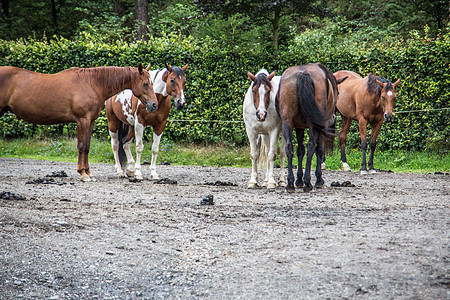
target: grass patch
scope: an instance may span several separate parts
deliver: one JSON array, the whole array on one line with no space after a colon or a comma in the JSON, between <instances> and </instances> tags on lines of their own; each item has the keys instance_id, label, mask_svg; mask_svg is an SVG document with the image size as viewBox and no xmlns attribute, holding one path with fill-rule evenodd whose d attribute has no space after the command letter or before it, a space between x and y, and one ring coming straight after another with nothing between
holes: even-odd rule
<instances>
[{"instance_id":1,"label":"grass patch","mask_svg":"<svg viewBox=\"0 0 450 300\"><path fill-rule=\"evenodd\" d=\"M199 145L174 143L162 138L158 159L158 163L165 162L176 165L198 165L224 167L250 167L251 163L248 146L242 147L235 147L224 145ZM29 138L31 139L0 139L0 157L37 159L70 162L77 162L78 154L75 138L45 139ZM374 161L374 167L383 170L391 170L395 172L412 172L417 173L450 172L450 156L446 153L429 152L381 151L376 151ZM109 140L93 139L91 141L89 161L93 163L104 163L113 164L114 160ZM360 169L362 155L360 149L347 149L347 160L352 170L356 171ZM339 150L335 149L333 155L326 158L327 169L337 170L341 169ZM151 160L151 143L144 142L144 150L142 156L142 162ZM314 169L316 160L314 155L313 164ZM293 164L298 164L295 156ZM135 148L133 144L132 149L134 156ZM281 163L278 156L276 163Z\"/></svg>"}]
</instances>

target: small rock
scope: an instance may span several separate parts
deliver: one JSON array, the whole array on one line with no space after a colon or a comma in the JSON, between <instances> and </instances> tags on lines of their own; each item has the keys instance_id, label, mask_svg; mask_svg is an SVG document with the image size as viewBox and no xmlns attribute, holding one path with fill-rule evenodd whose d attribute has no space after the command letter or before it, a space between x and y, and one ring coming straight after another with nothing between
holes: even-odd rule
<instances>
[{"instance_id":1,"label":"small rock","mask_svg":"<svg viewBox=\"0 0 450 300\"><path fill-rule=\"evenodd\" d=\"M208 196L204 196L200 202L200 205L214 205L214 200L212 199L214 199L213 195L206 195Z\"/></svg>"}]
</instances>

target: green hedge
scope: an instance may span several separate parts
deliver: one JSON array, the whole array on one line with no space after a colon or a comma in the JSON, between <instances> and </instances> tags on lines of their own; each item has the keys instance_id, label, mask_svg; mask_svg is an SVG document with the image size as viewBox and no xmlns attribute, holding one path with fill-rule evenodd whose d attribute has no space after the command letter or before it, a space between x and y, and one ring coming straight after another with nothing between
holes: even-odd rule
<instances>
[{"instance_id":1,"label":"green hedge","mask_svg":"<svg viewBox=\"0 0 450 300\"><path fill-rule=\"evenodd\" d=\"M181 111L172 110L170 119L209 120L219 121L242 120L242 104L244 95L249 84L246 75L247 70L255 73L261 68L276 70L279 75L289 66L313 62L321 62L333 72L344 69L356 71L364 77L370 72L387 78L394 82L397 78L401 79L398 90L396 111L401 111L448 108L450 96L450 36L448 32L435 38L429 38L426 31L421 34L413 32L408 40L403 40L369 29L353 33L342 27L333 26L323 30L309 30L298 37L292 45L276 52L270 52L264 49L244 49L210 40L197 40L175 36L168 36L135 43L120 41L105 43L87 35L82 39L75 41L57 38L48 41L31 39L14 41L0 41L0 65L11 65L43 73L53 73L72 67L91 67L107 65L122 66L136 66L139 62L152 64L153 68L162 68L165 62L181 66L188 63L186 90L187 106ZM450 110L397 114L393 123L383 125L379 138L379 149L401 149L422 150L428 147L448 147L450 134ZM224 142L232 144L246 144L247 140L243 123L222 122L169 122L164 135L175 141L183 141L195 143L204 143ZM4 137L27 136L37 134L75 134L74 124L59 126L32 126L7 114L0 119L0 135ZM97 120L94 134L99 137L107 137L107 122L104 114ZM359 144L359 136L355 122L349 136L350 144L356 148ZM147 130L146 137L151 139L151 130Z\"/></svg>"}]
</instances>

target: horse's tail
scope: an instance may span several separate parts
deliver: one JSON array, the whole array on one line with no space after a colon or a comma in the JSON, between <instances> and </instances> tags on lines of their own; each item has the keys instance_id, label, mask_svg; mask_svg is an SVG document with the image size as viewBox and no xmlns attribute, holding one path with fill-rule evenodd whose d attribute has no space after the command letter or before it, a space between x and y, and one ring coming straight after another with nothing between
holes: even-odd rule
<instances>
[{"instance_id":1,"label":"horse's tail","mask_svg":"<svg viewBox=\"0 0 450 300\"><path fill-rule=\"evenodd\" d=\"M126 156L123 145L124 145L124 142L128 134L129 129L129 125L126 124L122 122L119 123L118 131L119 149L118 153L119 157L119 161L123 169L126 159Z\"/></svg>"},{"instance_id":2,"label":"horse's tail","mask_svg":"<svg viewBox=\"0 0 450 300\"><path fill-rule=\"evenodd\" d=\"M265 142L263 140L262 142L262 137L261 133L258 137L257 147L259 148L259 156L257 162L257 164L258 168L265 169L267 169L267 154L266 152L267 150L265 146Z\"/></svg>"},{"instance_id":3,"label":"horse's tail","mask_svg":"<svg viewBox=\"0 0 450 300\"><path fill-rule=\"evenodd\" d=\"M310 126L319 132L327 136L331 135L328 131L326 126L325 113L321 111L315 99L315 86L313 80L309 74L304 72L299 72L297 79L297 93L299 104L300 110L304 118L309 122Z\"/></svg>"}]
</instances>

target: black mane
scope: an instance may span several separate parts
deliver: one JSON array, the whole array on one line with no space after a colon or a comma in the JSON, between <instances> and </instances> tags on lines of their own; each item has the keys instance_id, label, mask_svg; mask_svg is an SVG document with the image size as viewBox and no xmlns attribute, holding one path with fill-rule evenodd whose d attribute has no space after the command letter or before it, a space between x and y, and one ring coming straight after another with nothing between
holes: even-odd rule
<instances>
[{"instance_id":1,"label":"black mane","mask_svg":"<svg viewBox=\"0 0 450 300\"><path fill-rule=\"evenodd\" d=\"M368 92L374 94L378 94L381 92L381 88L379 84L375 81L377 80L383 83L386 83L385 90L393 89L393 85L390 81L385 78L380 76L376 76L371 73L368 76L368 82L367 84Z\"/></svg>"}]
</instances>

